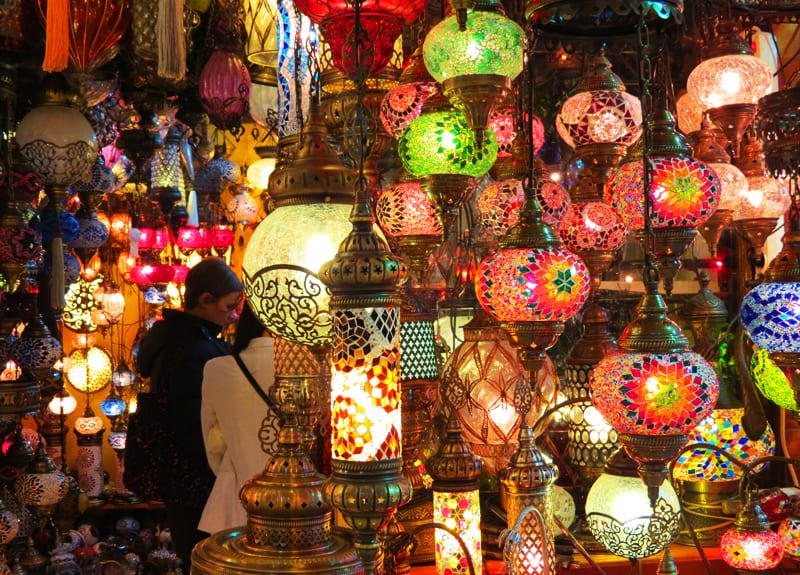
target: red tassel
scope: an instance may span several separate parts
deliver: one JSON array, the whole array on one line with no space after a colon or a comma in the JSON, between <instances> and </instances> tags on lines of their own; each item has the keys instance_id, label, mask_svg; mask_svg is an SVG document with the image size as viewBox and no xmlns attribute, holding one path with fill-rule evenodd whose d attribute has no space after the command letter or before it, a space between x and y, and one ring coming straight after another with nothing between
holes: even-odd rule
<instances>
[{"instance_id":1,"label":"red tassel","mask_svg":"<svg viewBox=\"0 0 800 575\"><path fill-rule=\"evenodd\" d=\"M69 0L48 0L46 15L46 41L45 54L42 69L46 72L59 72L67 68L69 57L69 21L70 17Z\"/></svg>"}]
</instances>

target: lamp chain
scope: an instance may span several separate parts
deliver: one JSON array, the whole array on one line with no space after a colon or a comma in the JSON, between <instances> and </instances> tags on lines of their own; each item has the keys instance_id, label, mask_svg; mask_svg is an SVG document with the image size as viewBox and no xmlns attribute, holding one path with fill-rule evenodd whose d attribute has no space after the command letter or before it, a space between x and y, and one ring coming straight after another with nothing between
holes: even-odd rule
<instances>
[{"instance_id":1,"label":"lamp chain","mask_svg":"<svg viewBox=\"0 0 800 575\"><path fill-rule=\"evenodd\" d=\"M650 193L651 169L649 155L652 143L652 134L651 123L653 111L653 99L651 88L653 77L653 68L650 56L650 31L643 10L639 17L636 46L639 76L643 131L642 136L642 176L645 241L645 276L651 276L656 275L654 257L654 234L652 224L652 199Z\"/></svg>"}]
</instances>

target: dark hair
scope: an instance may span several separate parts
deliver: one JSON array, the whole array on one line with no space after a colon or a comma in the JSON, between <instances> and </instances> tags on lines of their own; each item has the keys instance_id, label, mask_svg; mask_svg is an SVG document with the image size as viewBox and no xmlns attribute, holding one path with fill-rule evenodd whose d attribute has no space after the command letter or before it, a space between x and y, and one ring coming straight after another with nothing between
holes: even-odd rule
<instances>
[{"instance_id":1,"label":"dark hair","mask_svg":"<svg viewBox=\"0 0 800 575\"><path fill-rule=\"evenodd\" d=\"M255 313L250 306L249 302L245 302L241 314L237 323L234 340L232 348L234 353L239 353L248 346L252 339L264 336L265 332L265 328Z\"/></svg>"},{"instance_id":2,"label":"dark hair","mask_svg":"<svg viewBox=\"0 0 800 575\"><path fill-rule=\"evenodd\" d=\"M215 300L230 294L243 291L243 286L231 268L221 258L206 258L191 268L186 277L184 299L186 311L191 311L199 305L200 296L204 293L210 293Z\"/></svg>"}]
</instances>

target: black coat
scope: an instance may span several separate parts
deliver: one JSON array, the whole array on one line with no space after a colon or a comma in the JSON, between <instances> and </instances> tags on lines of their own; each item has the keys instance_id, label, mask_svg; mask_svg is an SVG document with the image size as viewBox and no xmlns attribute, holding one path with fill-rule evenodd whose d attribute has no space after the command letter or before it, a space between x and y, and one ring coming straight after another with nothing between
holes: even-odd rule
<instances>
[{"instance_id":1,"label":"black coat","mask_svg":"<svg viewBox=\"0 0 800 575\"><path fill-rule=\"evenodd\" d=\"M201 409L203 370L207 360L231 353L228 347L218 336L221 330L220 326L191 314L174 310L164 310L162 321L156 322L150 331L141 341L137 358L137 369L143 377L150 377L150 392L169 395L170 422L175 433L176 443L189 455L196 458L199 465L207 466L201 423Z\"/></svg>"}]
</instances>

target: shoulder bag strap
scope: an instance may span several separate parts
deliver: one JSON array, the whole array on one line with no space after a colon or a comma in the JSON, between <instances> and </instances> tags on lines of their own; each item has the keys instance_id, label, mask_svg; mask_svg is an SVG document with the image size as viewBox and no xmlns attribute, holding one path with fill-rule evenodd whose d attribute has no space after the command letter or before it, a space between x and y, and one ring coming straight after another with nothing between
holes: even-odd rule
<instances>
[{"instance_id":1,"label":"shoulder bag strap","mask_svg":"<svg viewBox=\"0 0 800 575\"><path fill-rule=\"evenodd\" d=\"M253 388L267 405L280 420L280 414L273 400L269 396L261 387L255 379L238 353L233 353L232 355L238 366Z\"/></svg>"}]
</instances>

